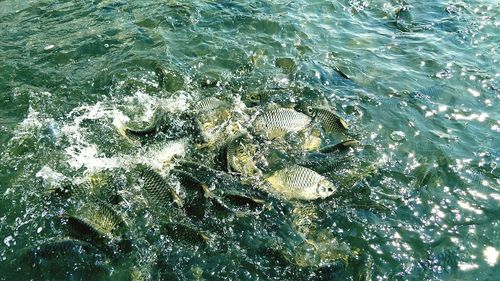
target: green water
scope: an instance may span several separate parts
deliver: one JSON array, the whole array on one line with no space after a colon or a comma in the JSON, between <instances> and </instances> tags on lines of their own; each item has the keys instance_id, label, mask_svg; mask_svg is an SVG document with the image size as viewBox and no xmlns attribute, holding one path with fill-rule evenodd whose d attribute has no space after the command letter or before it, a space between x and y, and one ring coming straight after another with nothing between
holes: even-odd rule
<instances>
[{"instance_id":1,"label":"green water","mask_svg":"<svg viewBox=\"0 0 500 281\"><path fill-rule=\"evenodd\" d=\"M500 182L499 178L500 116L499 45L500 5L498 1L353 1L13 1L0 1L0 280L128 280L139 271L145 280L355 280L359 277L374 280L498 280L500 241ZM350 187L353 191L314 203L318 209L317 227L328 232L332 240L352 250L350 261L333 261L317 266L299 266L282 256L295 255L302 238L290 229L293 217L290 203L270 197L266 199L270 207L258 215L244 216L208 212L210 216L194 223L216 237L208 247L185 245L163 235L153 211L146 204L130 166L133 158L147 158L147 147L132 146L118 134L112 122L118 118L140 124L148 120L158 103L177 110L203 97L215 95L238 100L250 92L276 89L272 101L284 105L300 100L326 103L346 119L362 146L357 162L374 164L376 169ZM67 203L55 203L43 192L50 180L63 176L77 179L104 169L116 171L116 177L127 179L118 191L123 200L113 207L128 221L131 250L126 253L99 253L68 261L25 261L22 253L55 239L67 237L60 221ZM159 87L154 70L160 64L168 73L163 87ZM279 58L291 58L296 66L279 68Z\"/></svg>"}]
</instances>

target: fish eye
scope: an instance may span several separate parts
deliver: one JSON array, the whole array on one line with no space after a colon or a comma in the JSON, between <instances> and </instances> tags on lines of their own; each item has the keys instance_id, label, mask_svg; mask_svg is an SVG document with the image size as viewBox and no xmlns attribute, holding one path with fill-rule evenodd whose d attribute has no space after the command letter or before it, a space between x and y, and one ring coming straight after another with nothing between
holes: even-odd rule
<instances>
[{"instance_id":1,"label":"fish eye","mask_svg":"<svg viewBox=\"0 0 500 281\"><path fill-rule=\"evenodd\" d=\"M248 95L248 99L252 101L258 101L259 99L259 97L257 93L251 93Z\"/></svg>"}]
</instances>

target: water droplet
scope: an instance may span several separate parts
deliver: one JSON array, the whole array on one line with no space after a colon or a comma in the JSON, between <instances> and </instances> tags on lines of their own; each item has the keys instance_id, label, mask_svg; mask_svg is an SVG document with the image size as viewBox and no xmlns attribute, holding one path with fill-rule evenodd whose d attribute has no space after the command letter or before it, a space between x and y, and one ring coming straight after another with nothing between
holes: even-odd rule
<instances>
[{"instance_id":1,"label":"water droplet","mask_svg":"<svg viewBox=\"0 0 500 281\"><path fill-rule=\"evenodd\" d=\"M9 236L4 239L4 244L6 244L9 248L11 244L10 243L14 240L12 236Z\"/></svg>"},{"instance_id":2,"label":"water droplet","mask_svg":"<svg viewBox=\"0 0 500 281\"><path fill-rule=\"evenodd\" d=\"M105 48L108 48L109 46L110 45L106 43L105 45L104 43Z\"/></svg>"}]
</instances>

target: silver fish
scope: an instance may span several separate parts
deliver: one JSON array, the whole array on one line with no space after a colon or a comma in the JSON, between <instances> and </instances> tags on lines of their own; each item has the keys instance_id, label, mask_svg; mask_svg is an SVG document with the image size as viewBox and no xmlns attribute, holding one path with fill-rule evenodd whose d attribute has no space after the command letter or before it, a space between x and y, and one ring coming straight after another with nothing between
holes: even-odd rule
<instances>
[{"instance_id":1,"label":"silver fish","mask_svg":"<svg viewBox=\"0 0 500 281\"><path fill-rule=\"evenodd\" d=\"M311 122L311 118L304 114L295 110L286 108L277 109L266 111L262 113L254 120L253 125L255 131L259 134L267 137L268 138L273 138L285 134L289 132L298 132L303 130L307 128Z\"/></svg>"},{"instance_id":2,"label":"silver fish","mask_svg":"<svg viewBox=\"0 0 500 281\"><path fill-rule=\"evenodd\" d=\"M228 103L221 100L215 97L208 97L203 99L202 99L196 103L193 107L193 110L197 112L206 112L214 110L219 108L228 106Z\"/></svg>"},{"instance_id":3,"label":"silver fish","mask_svg":"<svg viewBox=\"0 0 500 281\"><path fill-rule=\"evenodd\" d=\"M265 179L269 186L266 189L271 193L289 200L297 199L300 200L313 200L321 198L324 199L336 192L337 187L325 177L310 169L297 165L292 165L292 166L279 170Z\"/></svg>"}]
</instances>

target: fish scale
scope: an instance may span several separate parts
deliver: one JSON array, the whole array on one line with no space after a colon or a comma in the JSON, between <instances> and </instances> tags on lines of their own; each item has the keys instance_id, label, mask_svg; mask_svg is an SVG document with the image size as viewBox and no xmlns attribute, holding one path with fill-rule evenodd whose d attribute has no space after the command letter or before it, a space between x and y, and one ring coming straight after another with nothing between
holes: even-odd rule
<instances>
[{"instance_id":1,"label":"fish scale","mask_svg":"<svg viewBox=\"0 0 500 281\"><path fill-rule=\"evenodd\" d=\"M194 106L194 110L199 112L202 111L210 111L226 105L227 104L223 101L217 98L213 97L208 97L201 100Z\"/></svg>"},{"instance_id":2,"label":"fish scale","mask_svg":"<svg viewBox=\"0 0 500 281\"><path fill-rule=\"evenodd\" d=\"M331 132L342 132L348 129L348 126L346 122L340 117L336 114L328 110L324 109L315 109L313 110L314 114L314 118L319 121L324 130Z\"/></svg>"},{"instance_id":3,"label":"fish scale","mask_svg":"<svg viewBox=\"0 0 500 281\"><path fill-rule=\"evenodd\" d=\"M285 178L285 182L289 183L291 187L299 189L303 189L309 186L313 185L318 182L323 178L320 174L314 173L310 170L304 167L296 166L296 169L287 171Z\"/></svg>"},{"instance_id":4,"label":"fish scale","mask_svg":"<svg viewBox=\"0 0 500 281\"><path fill-rule=\"evenodd\" d=\"M326 198L336 191L335 185L323 176L312 170L298 165L294 165L278 171L265 179L270 185L268 189L269 192L277 194L287 199L291 199L314 200L320 198Z\"/></svg>"},{"instance_id":5,"label":"fish scale","mask_svg":"<svg viewBox=\"0 0 500 281\"><path fill-rule=\"evenodd\" d=\"M311 120L308 116L302 113L296 111L292 109L281 108L279 109L271 110L261 114L255 119L254 124L256 130L261 131L266 131L281 130L289 132L295 132L300 131L304 129L310 124Z\"/></svg>"},{"instance_id":6,"label":"fish scale","mask_svg":"<svg viewBox=\"0 0 500 281\"><path fill-rule=\"evenodd\" d=\"M84 212L87 217L92 219L93 222L103 230L107 232L111 232L117 227L121 225L125 225L125 223L121 217L112 207L107 204L103 202L96 202L87 207Z\"/></svg>"},{"instance_id":7,"label":"fish scale","mask_svg":"<svg viewBox=\"0 0 500 281\"><path fill-rule=\"evenodd\" d=\"M170 188L165 180L156 172L150 168L146 167L142 167L142 177L144 181L144 188L150 196L152 200L160 204L166 204L164 203L175 201L179 206L182 205L179 197L174 190Z\"/></svg>"}]
</instances>

